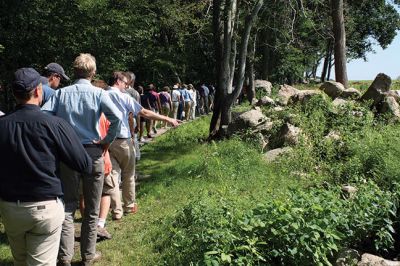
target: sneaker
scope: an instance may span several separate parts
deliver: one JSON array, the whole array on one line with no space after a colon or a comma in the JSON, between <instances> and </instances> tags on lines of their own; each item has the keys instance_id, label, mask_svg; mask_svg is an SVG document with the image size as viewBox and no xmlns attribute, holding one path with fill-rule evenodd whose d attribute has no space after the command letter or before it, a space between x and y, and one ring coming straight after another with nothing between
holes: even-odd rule
<instances>
[{"instance_id":1,"label":"sneaker","mask_svg":"<svg viewBox=\"0 0 400 266\"><path fill-rule=\"evenodd\" d=\"M157 134L157 130L154 126L153 129L154 134Z\"/></svg>"},{"instance_id":2,"label":"sneaker","mask_svg":"<svg viewBox=\"0 0 400 266\"><path fill-rule=\"evenodd\" d=\"M103 228L99 226L97 226L97 236L99 240L107 240L112 239L112 235L105 229L107 228Z\"/></svg>"},{"instance_id":3,"label":"sneaker","mask_svg":"<svg viewBox=\"0 0 400 266\"><path fill-rule=\"evenodd\" d=\"M138 209L138 205L135 203L136 204L132 207L124 210L124 213L127 214L133 214L137 213Z\"/></svg>"},{"instance_id":4,"label":"sneaker","mask_svg":"<svg viewBox=\"0 0 400 266\"><path fill-rule=\"evenodd\" d=\"M101 255L100 251L96 251L94 257L90 259L83 259L81 265L86 266L92 265L96 262L97 262L101 259L102 255Z\"/></svg>"},{"instance_id":5,"label":"sneaker","mask_svg":"<svg viewBox=\"0 0 400 266\"><path fill-rule=\"evenodd\" d=\"M141 142L145 142L145 140L142 136L139 141Z\"/></svg>"},{"instance_id":6,"label":"sneaker","mask_svg":"<svg viewBox=\"0 0 400 266\"><path fill-rule=\"evenodd\" d=\"M113 221L120 222L122 218L123 217L119 216L113 215L112 218Z\"/></svg>"},{"instance_id":7,"label":"sneaker","mask_svg":"<svg viewBox=\"0 0 400 266\"><path fill-rule=\"evenodd\" d=\"M147 134L147 138L152 138L154 137L150 134Z\"/></svg>"}]
</instances>

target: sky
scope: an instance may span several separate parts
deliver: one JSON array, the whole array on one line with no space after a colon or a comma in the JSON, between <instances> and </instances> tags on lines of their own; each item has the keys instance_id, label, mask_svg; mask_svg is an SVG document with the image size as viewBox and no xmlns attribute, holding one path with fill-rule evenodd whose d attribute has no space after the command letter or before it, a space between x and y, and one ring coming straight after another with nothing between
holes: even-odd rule
<instances>
[{"instance_id":1,"label":"sky","mask_svg":"<svg viewBox=\"0 0 400 266\"><path fill-rule=\"evenodd\" d=\"M393 79L397 79L400 75L400 33L399 31L396 37L391 44L384 50L379 46L375 46L374 49L376 53L368 53L366 62L362 59L352 60L347 64L348 80L373 80L377 74L381 73L385 73Z\"/></svg>"},{"instance_id":2,"label":"sky","mask_svg":"<svg viewBox=\"0 0 400 266\"><path fill-rule=\"evenodd\" d=\"M347 72L349 80L372 80L380 73L384 73L389 76L394 80L400 77L400 30L397 35L390 45L384 50L378 45L374 46L375 53L367 53L367 62L362 59L352 60L347 64ZM331 72L331 79L335 79L334 66ZM318 70L317 75L320 75L322 71L322 62Z\"/></svg>"}]
</instances>

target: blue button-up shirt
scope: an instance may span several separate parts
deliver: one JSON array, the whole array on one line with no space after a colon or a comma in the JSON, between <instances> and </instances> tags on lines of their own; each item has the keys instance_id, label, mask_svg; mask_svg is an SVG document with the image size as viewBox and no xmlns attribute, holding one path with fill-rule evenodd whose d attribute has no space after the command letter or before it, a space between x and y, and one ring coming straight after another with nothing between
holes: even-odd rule
<instances>
[{"instance_id":1,"label":"blue button-up shirt","mask_svg":"<svg viewBox=\"0 0 400 266\"><path fill-rule=\"evenodd\" d=\"M51 88L48 84L42 84L43 96L42 100L42 104L40 105L44 105L51 97L55 92L55 90Z\"/></svg>"},{"instance_id":2,"label":"blue button-up shirt","mask_svg":"<svg viewBox=\"0 0 400 266\"><path fill-rule=\"evenodd\" d=\"M91 144L101 140L99 129L99 121L101 113L104 113L106 117L110 122L110 126L106 137L100 143L109 143L113 141L117 135L120 129L122 114L111 100L107 92L92 85L88 79L78 79L73 85L62 88L56 91L54 95L50 98L42 108L42 109L66 120L75 130L82 144Z\"/></svg>"},{"instance_id":3,"label":"blue button-up shirt","mask_svg":"<svg viewBox=\"0 0 400 266\"><path fill-rule=\"evenodd\" d=\"M184 101L186 102L193 101L193 100L187 89L183 88L182 88L178 91L180 91Z\"/></svg>"},{"instance_id":4,"label":"blue button-up shirt","mask_svg":"<svg viewBox=\"0 0 400 266\"><path fill-rule=\"evenodd\" d=\"M129 124L129 113L133 113L135 117L141 111L143 107L134 99L130 95L126 93L121 92L118 88L112 87L107 91L110 97L113 102L117 107L122 114L121 127L117 135L118 138L129 138L132 136L130 131Z\"/></svg>"}]
</instances>

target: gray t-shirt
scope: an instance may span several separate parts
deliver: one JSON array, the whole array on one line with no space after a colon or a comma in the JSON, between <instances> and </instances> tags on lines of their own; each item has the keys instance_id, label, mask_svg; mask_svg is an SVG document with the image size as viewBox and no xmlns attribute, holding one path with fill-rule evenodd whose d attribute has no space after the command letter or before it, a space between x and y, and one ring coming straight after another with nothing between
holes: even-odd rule
<instances>
[{"instance_id":1,"label":"gray t-shirt","mask_svg":"<svg viewBox=\"0 0 400 266\"><path fill-rule=\"evenodd\" d=\"M125 91L139 103L140 103L140 96L139 92L134 89L135 88L130 87L125 90Z\"/></svg>"}]
</instances>

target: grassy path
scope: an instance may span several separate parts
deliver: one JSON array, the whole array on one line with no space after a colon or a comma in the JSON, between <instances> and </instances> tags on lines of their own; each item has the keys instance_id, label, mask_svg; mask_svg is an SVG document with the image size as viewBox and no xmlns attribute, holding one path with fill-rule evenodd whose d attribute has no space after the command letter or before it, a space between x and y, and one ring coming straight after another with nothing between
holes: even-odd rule
<instances>
[{"instance_id":1,"label":"grassy path","mask_svg":"<svg viewBox=\"0 0 400 266\"><path fill-rule=\"evenodd\" d=\"M193 122L184 124L163 134L141 148L142 157L138 165L138 171L145 176L150 174L151 178L140 182L137 188L137 199L139 206L139 212L134 215L125 216L120 222L115 222L108 218L107 229L113 235L113 239L98 243L97 248L103 253L103 258L97 265L163 265L162 253L167 247L163 247L163 240L168 237L176 214L191 201L199 199L210 199L210 204L218 205L219 199L223 197L227 200L238 203L237 208L238 212L246 210L263 198L279 195L290 182L284 182L280 176L273 174L274 170L262 161L261 156L257 150L239 140L235 139L218 143L207 143L203 141L207 137L209 122L209 117L203 117ZM11 255L3 233L0 237L0 265L6 265L11 263ZM75 257L75 262L80 261L78 252Z\"/></svg>"}]
</instances>

